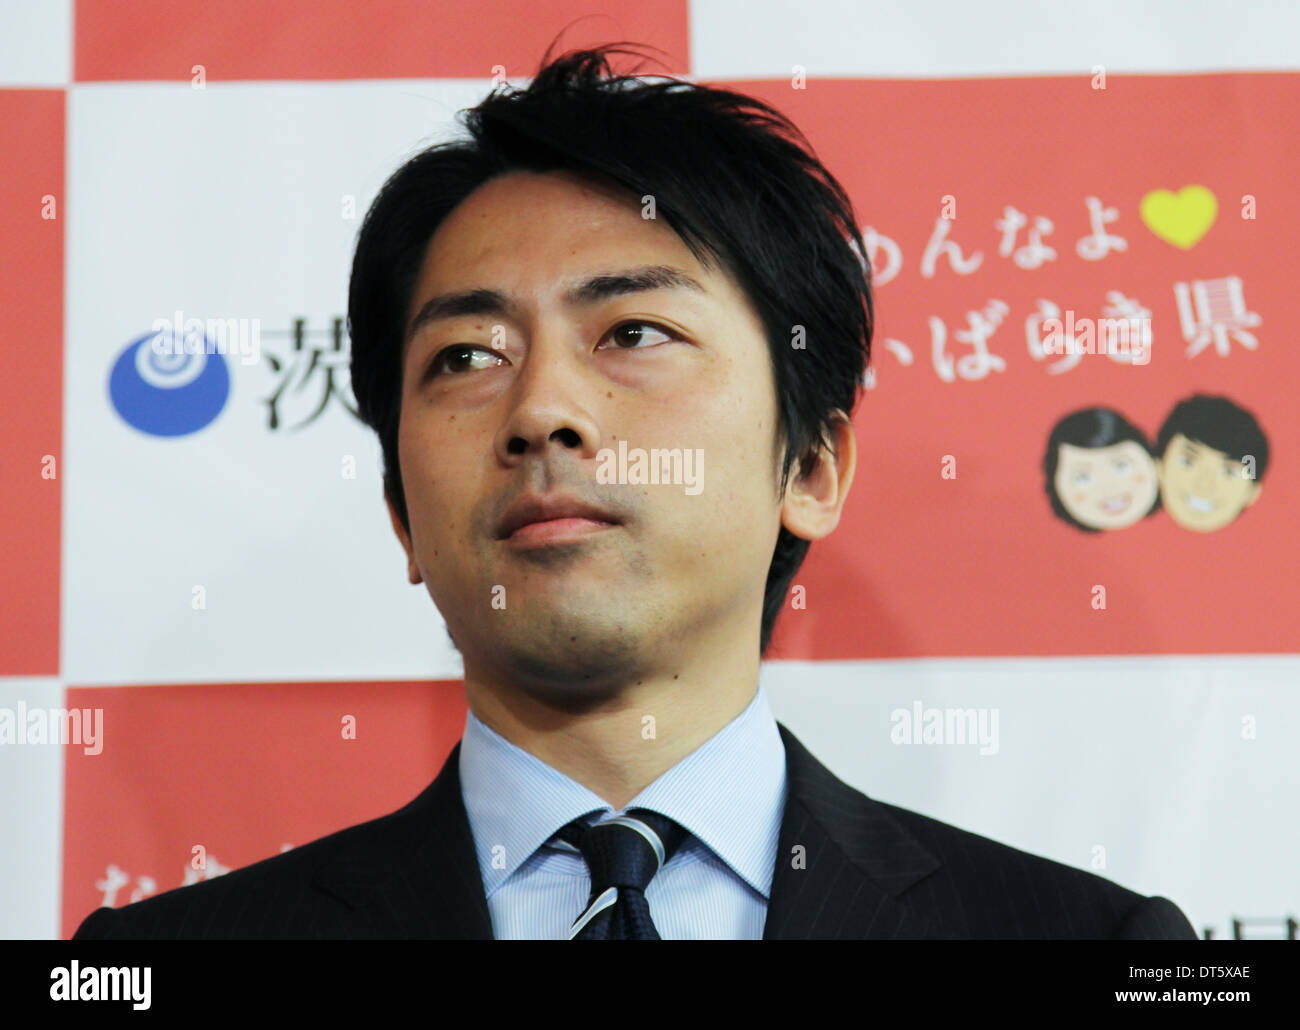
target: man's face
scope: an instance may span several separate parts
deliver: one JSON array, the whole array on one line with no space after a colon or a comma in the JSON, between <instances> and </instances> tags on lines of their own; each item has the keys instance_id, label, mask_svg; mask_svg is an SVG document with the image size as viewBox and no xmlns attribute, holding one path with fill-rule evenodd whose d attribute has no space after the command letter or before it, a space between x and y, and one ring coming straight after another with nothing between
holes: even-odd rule
<instances>
[{"instance_id":1,"label":"man's face","mask_svg":"<svg viewBox=\"0 0 1300 1030\"><path fill-rule=\"evenodd\" d=\"M1258 481L1248 477L1245 464L1216 449L1190 439L1182 434L1175 434L1170 441L1159 465L1162 503L1175 521L1184 528L1204 532L1214 531L1233 521L1243 509L1255 501L1261 488Z\"/></svg>"},{"instance_id":2,"label":"man's face","mask_svg":"<svg viewBox=\"0 0 1300 1030\"><path fill-rule=\"evenodd\" d=\"M638 197L563 174L514 173L486 182L457 207L433 235L414 289L406 323L418 322L404 357L399 454L410 524L409 538L394 518L413 582L424 582L471 670L575 703L599 694L629 671L666 670L706 634L752 631L756 643L764 584L780 526L775 386L761 322L739 287L722 271L705 269L666 222L643 218ZM629 451L676 448L703 456L702 491L677 484L600 483L596 477L603 448L616 454L622 442ZM604 509L617 524L557 523L501 540L498 528L509 507L525 496L560 494ZM648 269L671 269L699 284L646 287L608 277L632 277ZM440 314L429 310L430 300L453 296Z\"/></svg>"},{"instance_id":3,"label":"man's face","mask_svg":"<svg viewBox=\"0 0 1300 1030\"><path fill-rule=\"evenodd\" d=\"M1130 526L1145 516L1155 501L1158 489L1156 473L1152 460L1145 449L1133 440L1105 447L1089 448L1060 444L1054 485L1058 496L1068 513L1080 523L1096 529L1113 530Z\"/></svg>"}]
</instances>

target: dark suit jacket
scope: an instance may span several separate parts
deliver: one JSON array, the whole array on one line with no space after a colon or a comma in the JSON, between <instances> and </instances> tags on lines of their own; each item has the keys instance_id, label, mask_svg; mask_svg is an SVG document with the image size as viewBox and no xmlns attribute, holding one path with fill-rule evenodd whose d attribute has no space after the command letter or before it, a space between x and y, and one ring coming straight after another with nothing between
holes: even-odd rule
<instances>
[{"instance_id":1,"label":"dark suit jacket","mask_svg":"<svg viewBox=\"0 0 1300 1030\"><path fill-rule=\"evenodd\" d=\"M921 815L871 799L840 781L778 723L786 750L788 789L763 939L828 938L867 939L965 938L970 939L1196 939L1192 925L1173 903L1161 897L1144 897L1098 876L1012 848ZM432 784L402 809L229 873L117 909L99 908L84 920L73 939L280 938L429 938L492 939L491 923L459 779L459 742ZM801 845L803 863L792 860Z\"/></svg>"}]
</instances>

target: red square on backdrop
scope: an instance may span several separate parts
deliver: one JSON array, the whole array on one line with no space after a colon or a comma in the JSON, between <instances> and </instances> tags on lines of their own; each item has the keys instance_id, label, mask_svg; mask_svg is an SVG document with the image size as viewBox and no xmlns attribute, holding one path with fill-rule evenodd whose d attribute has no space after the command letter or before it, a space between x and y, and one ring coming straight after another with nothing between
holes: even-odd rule
<instances>
[{"instance_id":1,"label":"red square on backdrop","mask_svg":"<svg viewBox=\"0 0 1300 1030\"><path fill-rule=\"evenodd\" d=\"M466 702L460 682L420 682L207 684L68 689L67 707L103 710L99 754L87 754L84 744L66 747L61 931L68 939L91 910L107 903L114 907L249 864L403 807L432 782L464 729ZM195 869L195 847L201 848L206 870Z\"/></svg>"},{"instance_id":2,"label":"red square on backdrop","mask_svg":"<svg viewBox=\"0 0 1300 1030\"><path fill-rule=\"evenodd\" d=\"M0 524L4 528L3 557L0 566L0 676L58 675L59 659L62 430L63 311L65 99L63 90L4 89L0 91L0 136L5 140L4 175L0 177L0 239L6 258L0 282L0 303L8 335L0 384Z\"/></svg>"},{"instance_id":3,"label":"red square on backdrop","mask_svg":"<svg viewBox=\"0 0 1300 1030\"><path fill-rule=\"evenodd\" d=\"M627 5L617 0L531 0L523 17L517 0L481 0L471 5L432 5L420 0L378 0L361 7L347 0L267 4L256 0L229 0L219 5L179 5L169 0L137 0L128 6L108 0L79 0L76 6L75 77L77 81L191 81L196 64L210 81L459 78L492 78L500 66L511 81L533 75L547 46L563 31L559 51L624 39L661 48L666 72L683 74L689 67L687 0L661 0L648 4Z\"/></svg>"}]
</instances>

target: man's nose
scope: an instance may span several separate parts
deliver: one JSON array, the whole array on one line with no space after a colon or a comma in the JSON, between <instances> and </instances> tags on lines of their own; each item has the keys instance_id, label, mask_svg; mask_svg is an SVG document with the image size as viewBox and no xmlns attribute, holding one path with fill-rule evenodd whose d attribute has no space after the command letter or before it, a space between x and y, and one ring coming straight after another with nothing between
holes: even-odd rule
<instances>
[{"instance_id":1,"label":"man's nose","mask_svg":"<svg viewBox=\"0 0 1300 1030\"><path fill-rule=\"evenodd\" d=\"M516 463L524 454L541 454L552 441L573 451L578 458L595 458L601 444L601 431L590 405L600 388L591 358L571 327L539 330L531 337L520 369L510 388L511 404L507 417L497 434L495 445L499 458L506 464Z\"/></svg>"}]
</instances>

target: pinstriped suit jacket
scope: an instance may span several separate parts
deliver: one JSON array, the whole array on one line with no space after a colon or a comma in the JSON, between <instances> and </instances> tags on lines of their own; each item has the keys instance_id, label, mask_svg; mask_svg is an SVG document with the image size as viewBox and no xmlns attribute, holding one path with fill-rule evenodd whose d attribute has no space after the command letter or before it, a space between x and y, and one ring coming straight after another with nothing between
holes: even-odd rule
<instances>
[{"instance_id":1,"label":"pinstriped suit jacket","mask_svg":"<svg viewBox=\"0 0 1300 1030\"><path fill-rule=\"evenodd\" d=\"M1091 873L1028 854L927 817L871 799L840 781L778 722L786 753L789 786L763 939L828 938L855 939L1196 939L1184 914L1168 899L1142 896ZM84 920L73 939L429 938L492 939L492 927L458 775L459 742L432 785L402 809L213 879L178 888L119 909L99 908Z\"/></svg>"}]
</instances>

